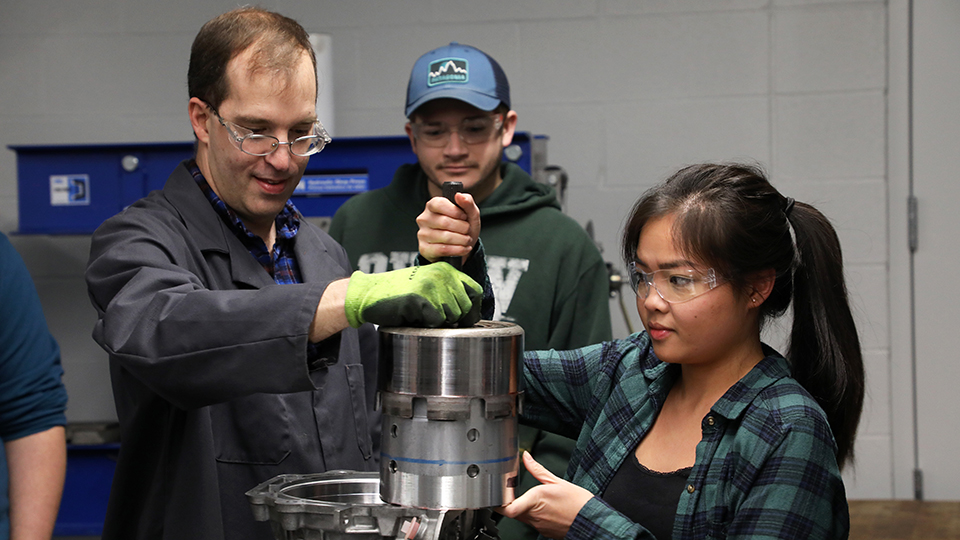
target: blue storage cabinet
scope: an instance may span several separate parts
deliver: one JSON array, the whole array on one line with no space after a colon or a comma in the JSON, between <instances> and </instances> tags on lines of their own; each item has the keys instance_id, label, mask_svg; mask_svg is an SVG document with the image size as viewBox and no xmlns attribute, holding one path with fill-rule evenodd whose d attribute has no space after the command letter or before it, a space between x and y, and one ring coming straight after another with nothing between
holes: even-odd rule
<instances>
[{"instance_id":1,"label":"blue storage cabinet","mask_svg":"<svg viewBox=\"0 0 960 540\"><path fill-rule=\"evenodd\" d=\"M16 153L19 196L19 234L90 234L105 220L153 190L162 188L171 171L182 161L193 156L193 142L102 145L11 146ZM406 136L337 138L319 153L311 156L303 180L291 199L305 217L332 217L341 204L354 194L386 186L399 165L417 161ZM517 133L505 156L532 175L544 168L546 137Z\"/></svg>"},{"instance_id":2,"label":"blue storage cabinet","mask_svg":"<svg viewBox=\"0 0 960 540\"><path fill-rule=\"evenodd\" d=\"M25 234L90 234L105 220L153 189L161 187L174 166L192 153L192 143L169 143L146 145L24 146L11 147L17 154L19 232ZM124 158L137 160L137 166L128 172L123 169L122 162Z\"/></svg>"}]
</instances>

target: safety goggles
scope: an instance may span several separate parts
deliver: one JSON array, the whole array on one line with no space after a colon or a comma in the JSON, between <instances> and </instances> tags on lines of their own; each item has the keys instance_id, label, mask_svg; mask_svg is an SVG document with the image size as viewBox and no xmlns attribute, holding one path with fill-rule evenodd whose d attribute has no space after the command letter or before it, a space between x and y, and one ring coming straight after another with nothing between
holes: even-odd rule
<instances>
[{"instance_id":1,"label":"safety goggles","mask_svg":"<svg viewBox=\"0 0 960 540\"><path fill-rule=\"evenodd\" d=\"M499 114L494 115L485 115L463 119L455 128L443 123L430 123L412 122L411 126L414 137L428 147L444 147L450 142L452 133L456 132L462 142L469 145L483 143L491 140L493 136L503 126L503 117Z\"/></svg>"},{"instance_id":2,"label":"safety goggles","mask_svg":"<svg viewBox=\"0 0 960 540\"><path fill-rule=\"evenodd\" d=\"M649 273L638 270L636 262L631 262L628 266L631 287L640 299L647 299L651 286L664 301L673 304L686 302L705 294L719 285L714 269L710 268L703 272L689 268L682 268L664 269Z\"/></svg>"}]
</instances>

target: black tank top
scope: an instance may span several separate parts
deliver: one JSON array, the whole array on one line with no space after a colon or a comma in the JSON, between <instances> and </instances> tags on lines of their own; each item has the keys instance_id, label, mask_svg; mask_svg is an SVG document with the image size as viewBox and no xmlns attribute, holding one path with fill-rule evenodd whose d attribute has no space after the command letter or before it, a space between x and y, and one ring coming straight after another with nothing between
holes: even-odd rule
<instances>
[{"instance_id":1,"label":"black tank top","mask_svg":"<svg viewBox=\"0 0 960 540\"><path fill-rule=\"evenodd\" d=\"M634 452L630 454L612 478L602 497L609 505L648 530L659 540L671 539L680 496L685 488L692 467L666 473L649 470L639 463Z\"/></svg>"}]
</instances>

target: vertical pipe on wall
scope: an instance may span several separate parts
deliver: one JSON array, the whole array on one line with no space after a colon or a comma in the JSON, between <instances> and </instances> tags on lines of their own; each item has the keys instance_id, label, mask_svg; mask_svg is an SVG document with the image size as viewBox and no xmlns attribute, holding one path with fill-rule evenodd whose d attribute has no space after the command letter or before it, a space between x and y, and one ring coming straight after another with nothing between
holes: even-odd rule
<instances>
[{"instance_id":1,"label":"vertical pipe on wall","mask_svg":"<svg viewBox=\"0 0 960 540\"><path fill-rule=\"evenodd\" d=\"M327 131L331 136L335 135L334 99L332 49L332 40L331 35L312 32L309 36L310 42L314 50L317 62L318 89L317 114Z\"/></svg>"},{"instance_id":2,"label":"vertical pipe on wall","mask_svg":"<svg viewBox=\"0 0 960 540\"><path fill-rule=\"evenodd\" d=\"M917 374L916 317L915 268L915 256L918 236L916 232L917 218L916 198L914 193L913 100L913 0L908 0L907 10L907 140L908 224L910 226L909 245L910 349L911 376L913 415L913 451L914 457L913 482L914 500L923 500L922 473L919 460L919 432Z\"/></svg>"}]
</instances>

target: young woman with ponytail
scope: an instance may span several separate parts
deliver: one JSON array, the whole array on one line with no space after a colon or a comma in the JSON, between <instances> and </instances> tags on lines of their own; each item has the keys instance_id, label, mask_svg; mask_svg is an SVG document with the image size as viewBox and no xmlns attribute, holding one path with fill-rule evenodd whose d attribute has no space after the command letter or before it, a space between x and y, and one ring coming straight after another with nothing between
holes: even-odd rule
<instances>
[{"instance_id":1,"label":"young woman with ponytail","mask_svg":"<svg viewBox=\"0 0 960 540\"><path fill-rule=\"evenodd\" d=\"M626 338L570 351L534 351L525 353L522 422L578 439L565 480L554 477L525 452L524 465L541 483L498 511L534 525L547 538L802 539L839 539L848 537L849 517L840 467L850 461L864 394L864 373L858 337L847 299L839 240L828 220L812 206L780 195L757 166L738 164L702 164L684 168L639 198L625 224L622 246L645 330ZM430 260L437 258L439 231L449 228L456 209L441 201L421 215L421 253ZM761 328L793 306L793 325L786 357L761 342Z\"/></svg>"}]
</instances>

